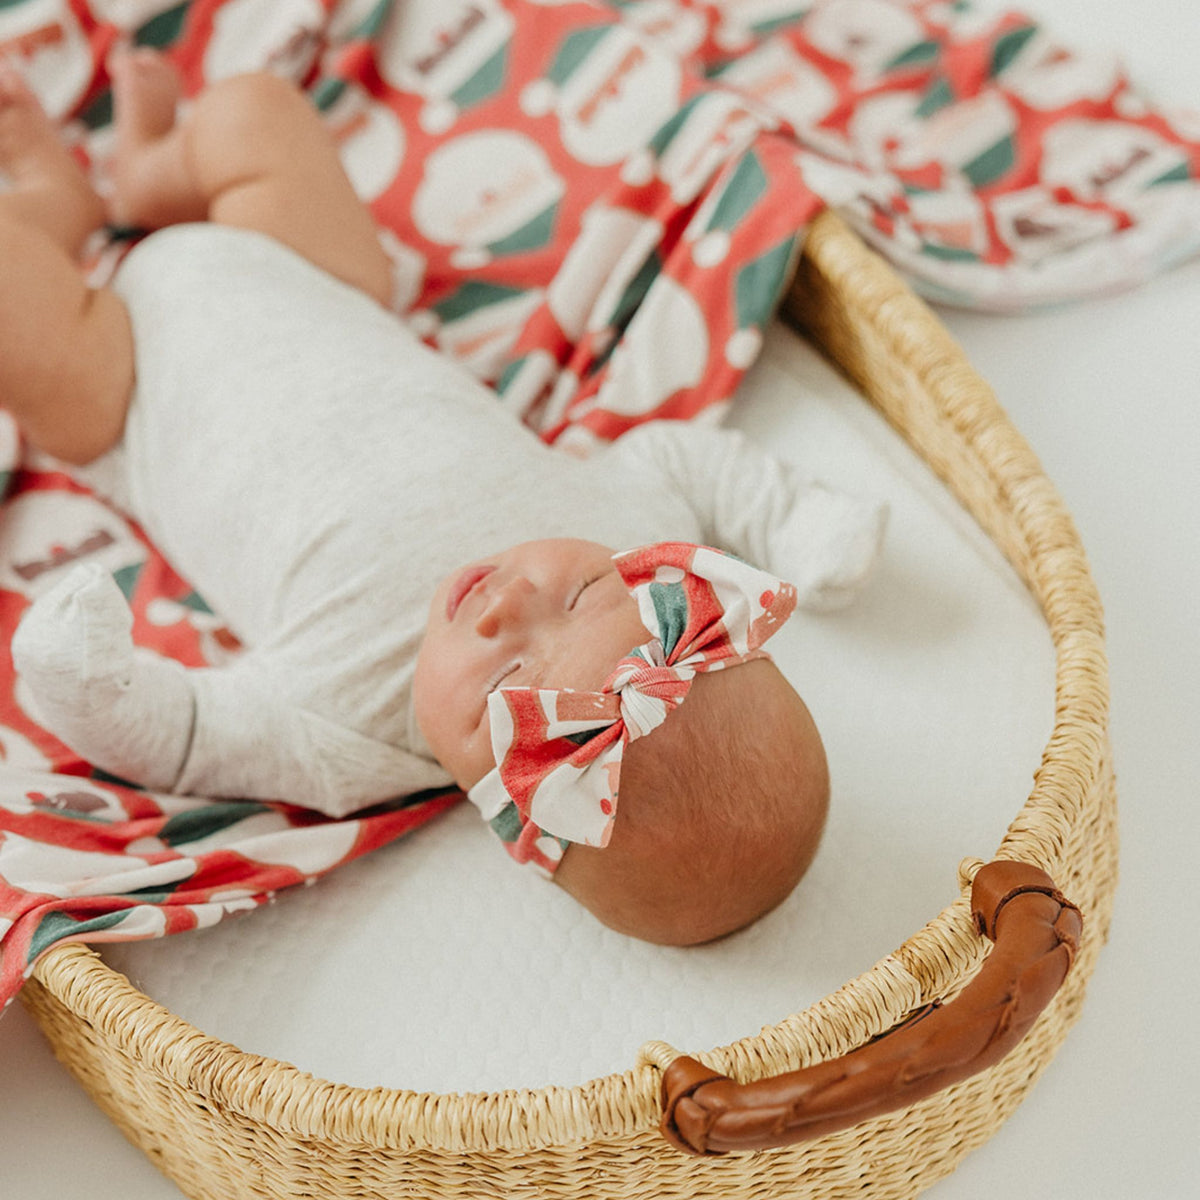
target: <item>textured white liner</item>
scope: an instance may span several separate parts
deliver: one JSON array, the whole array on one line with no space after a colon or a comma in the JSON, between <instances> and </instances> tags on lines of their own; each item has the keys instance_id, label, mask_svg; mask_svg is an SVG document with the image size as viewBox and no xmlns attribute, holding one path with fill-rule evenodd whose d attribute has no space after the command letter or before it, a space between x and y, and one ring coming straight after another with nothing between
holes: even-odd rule
<instances>
[{"instance_id":1,"label":"textured white liner","mask_svg":"<svg viewBox=\"0 0 1200 1200\"><path fill-rule=\"evenodd\" d=\"M834 777L834 803L824 845L808 877L785 905L747 931L712 946L688 950L656 948L611 934L557 889L511 863L465 804L408 839L344 868L313 888L282 894L276 906L215 928L162 941L105 947L105 958L153 997L210 1034L339 1082L448 1092L575 1083L633 1065L640 1042L657 1037L694 1051L749 1035L822 997L887 954L955 896L957 861L968 854L988 859L1026 796L1052 725L1053 659L1049 638L1034 605L1004 560L901 441L805 343L777 326L737 401L731 422L819 477L889 500L893 510L883 564L864 597L843 615L799 616L772 643L771 652L808 701L825 738Z\"/></svg>"}]
</instances>

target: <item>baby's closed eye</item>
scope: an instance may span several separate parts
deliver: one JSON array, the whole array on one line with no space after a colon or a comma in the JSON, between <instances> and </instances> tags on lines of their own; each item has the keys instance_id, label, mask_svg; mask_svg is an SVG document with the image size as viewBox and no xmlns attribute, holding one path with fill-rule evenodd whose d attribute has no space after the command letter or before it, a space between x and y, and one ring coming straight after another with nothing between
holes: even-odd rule
<instances>
[{"instance_id":1,"label":"baby's closed eye","mask_svg":"<svg viewBox=\"0 0 1200 1200\"><path fill-rule=\"evenodd\" d=\"M568 611L573 610L585 591L602 576L596 575L581 581L579 585L573 592L567 605Z\"/></svg>"},{"instance_id":2,"label":"baby's closed eye","mask_svg":"<svg viewBox=\"0 0 1200 1200\"><path fill-rule=\"evenodd\" d=\"M506 663L490 676L484 690L484 698L486 704L486 698L506 681L510 679L521 668L522 664L520 660L513 660Z\"/></svg>"}]
</instances>

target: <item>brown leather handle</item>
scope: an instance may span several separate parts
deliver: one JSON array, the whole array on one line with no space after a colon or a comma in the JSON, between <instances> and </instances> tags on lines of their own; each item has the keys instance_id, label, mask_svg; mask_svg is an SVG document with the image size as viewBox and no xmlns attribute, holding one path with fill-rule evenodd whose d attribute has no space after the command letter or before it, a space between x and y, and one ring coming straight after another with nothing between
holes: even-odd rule
<instances>
[{"instance_id":1,"label":"brown leather handle","mask_svg":"<svg viewBox=\"0 0 1200 1200\"><path fill-rule=\"evenodd\" d=\"M710 1155L783 1146L825 1135L910 1104L999 1062L1021 1039L1064 981L1078 945L1083 920L1077 907L1061 895L1046 872L1019 862L996 860L980 868L972 885L971 906L979 931L996 943L977 976L952 1002L930 1004L887 1033L840 1058L774 1077L740 1084L686 1056L677 1057L664 1071L662 1132L670 1143L689 1153Z\"/></svg>"}]
</instances>

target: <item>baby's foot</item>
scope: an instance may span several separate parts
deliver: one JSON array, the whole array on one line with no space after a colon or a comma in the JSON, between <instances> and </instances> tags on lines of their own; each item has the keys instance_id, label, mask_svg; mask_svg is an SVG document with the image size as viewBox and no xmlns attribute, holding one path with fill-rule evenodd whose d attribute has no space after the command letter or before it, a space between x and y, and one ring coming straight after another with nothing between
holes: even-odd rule
<instances>
[{"instance_id":1,"label":"baby's foot","mask_svg":"<svg viewBox=\"0 0 1200 1200\"><path fill-rule=\"evenodd\" d=\"M75 160L60 140L56 128L17 69L9 62L0 62L0 169L12 186L4 193L3 204L16 215L43 228L71 254L77 253L86 237L104 222L104 205Z\"/></svg>"},{"instance_id":2,"label":"baby's foot","mask_svg":"<svg viewBox=\"0 0 1200 1200\"><path fill-rule=\"evenodd\" d=\"M180 81L172 65L159 52L146 48L116 50L108 62L114 101L115 148L110 170L114 190L110 208L113 221L122 225L151 229L204 216L196 212L193 204L181 204L180 190L191 196L177 116L181 95Z\"/></svg>"},{"instance_id":3,"label":"baby's foot","mask_svg":"<svg viewBox=\"0 0 1200 1200\"><path fill-rule=\"evenodd\" d=\"M148 48L116 50L110 57L108 67L112 81L115 125L119 148L135 151L166 136L174 128L181 91L179 79L172 65L158 52Z\"/></svg>"},{"instance_id":4,"label":"baby's foot","mask_svg":"<svg viewBox=\"0 0 1200 1200\"><path fill-rule=\"evenodd\" d=\"M78 171L66 150L60 143L53 124L15 66L8 62L0 61L0 167L16 186L39 182L44 177L72 168Z\"/></svg>"}]
</instances>

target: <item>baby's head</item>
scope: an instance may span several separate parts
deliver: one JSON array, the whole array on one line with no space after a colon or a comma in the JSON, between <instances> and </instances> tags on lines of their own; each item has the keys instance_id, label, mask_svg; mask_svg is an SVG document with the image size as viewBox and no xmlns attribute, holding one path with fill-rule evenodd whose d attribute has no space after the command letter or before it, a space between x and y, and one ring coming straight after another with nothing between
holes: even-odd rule
<instances>
[{"instance_id":1,"label":"baby's head","mask_svg":"<svg viewBox=\"0 0 1200 1200\"><path fill-rule=\"evenodd\" d=\"M650 732L627 743L619 767L619 814L606 833L607 845L569 845L554 878L605 924L656 943L687 944L710 940L745 925L780 902L804 873L819 841L827 806L828 778L821 740L803 703L773 664L764 658L696 675L684 701ZM436 592L413 686L417 721L431 749L461 787L470 790L490 775L496 779L488 698L497 688L532 687L599 692L622 657L651 640L638 606L606 547L585 541L558 539L521 544L451 575Z\"/></svg>"},{"instance_id":2,"label":"baby's head","mask_svg":"<svg viewBox=\"0 0 1200 1200\"><path fill-rule=\"evenodd\" d=\"M804 874L816 850L825 821L829 786L824 749L807 707L773 663L764 659L696 678L685 702L650 734L627 745L622 763L618 814L607 847L570 846L554 877L608 927L654 942L683 945L708 941L747 925L785 899Z\"/></svg>"}]
</instances>

